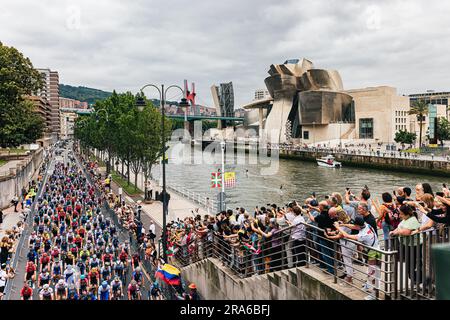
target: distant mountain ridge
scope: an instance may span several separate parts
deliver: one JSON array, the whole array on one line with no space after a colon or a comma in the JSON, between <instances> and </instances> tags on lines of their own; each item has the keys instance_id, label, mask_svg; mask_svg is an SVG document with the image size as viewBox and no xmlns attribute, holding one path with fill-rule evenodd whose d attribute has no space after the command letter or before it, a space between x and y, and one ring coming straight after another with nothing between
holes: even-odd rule
<instances>
[{"instance_id":1,"label":"distant mountain ridge","mask_svg":"<svg viewBox=\"0 0 450 320\"><path fill-rule=\"evenodd\" d=\"M94 104L98 100L102 100L107 98L111 96L113 92L109 92L97 89L80 86L76 87L70 85L60 84L60 96L66 98L78 100L83 102L87 102L90 104Z\"/></svg>"},{"instance_id":2,"label":"distant mountain ridge","mask_svg":"<svg viewBox=\"0 0 450 320\"><path fill-rule=\"evenodd\" d=\"M98 100L102 100L107 98L111 96L113 92L109 92L97 89L81 86L76 87L70 85L60 84L60 97L78 100L82 102L88 102L90 105L95 103ZM161 100L157 99L150 99L155 106L159 106ZM166 104L171 104L178 105L178 101L167 101Z\"/></svg>"}]
</instances>

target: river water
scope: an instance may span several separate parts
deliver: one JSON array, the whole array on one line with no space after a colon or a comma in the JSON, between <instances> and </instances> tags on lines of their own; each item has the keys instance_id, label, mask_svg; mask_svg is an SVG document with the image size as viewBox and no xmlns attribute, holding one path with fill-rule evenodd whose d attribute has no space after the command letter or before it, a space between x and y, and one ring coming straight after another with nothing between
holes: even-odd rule
<instances>
[{"instance_id":1,"label":"river water","mask_svg":"<svg viewBox=\"0 0 450 320\"><path fill-rule=\"evenodd\" d=\"M227 206L233 208L241 206L252 212L255 206L264 206L270 203L275 203L281 206L292 200L303 201L314 192L319 199L324 199L325 195L335 192L345 193L345 188L349 188L357 195L366 184L374 197L380 197L383 192L392 192L396 187L409 186L414 191L416 183L426 182L430 183L434 191L441 191L442 183L447 182L446 178L431 176L367 169L346 167L335 169L320 167L315 163L293 160L279 159L277 175L261 175L262 164L250 164L248 155L241 154L226 158L226 171L236 171L236 187L226 189L227 201ZM216 172L221 166L221 152L216 152L212 163L206 164L183 163L179 164L175 163L177 156L172 154L169 149L169 162L166 166L167 184L172 185L177 184L188 188L192 191L207 194L215 200L220 189L211 189L211 173ZM153 170L153 176L158 179L160 172L160 168L158 164ZM197 150L197 156L192 156L192 159L197 159L202 156L201 150Z\"/></svg>"}]
</instances>

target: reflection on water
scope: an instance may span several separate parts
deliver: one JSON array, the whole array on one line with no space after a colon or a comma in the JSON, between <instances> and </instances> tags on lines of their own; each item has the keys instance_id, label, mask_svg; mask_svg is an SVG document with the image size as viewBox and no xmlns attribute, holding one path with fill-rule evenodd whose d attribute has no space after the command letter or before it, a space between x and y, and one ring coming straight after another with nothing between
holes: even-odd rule
<instances>
[{"instance_id":1,"label":"reflection on water","mask_svg":"<svg viewBox=\"0 0 450 320\"><path fill-rule=\"evenodd\" d=\"M442 183L446 182L445 178L395 172L345 167L341 169L333 169L321 167L314 163L291 160L280 159L278 174L269 176L261 176L260 171L260 165L250 164L237 164L243 162L244 158L248 161L248 156L238 155L232 159L226 158L226 171L236 171L236 188L226 189L227 199L227 206L231 207L242 206L251 212L256 205L261 206L270 203L276 203L282 205L294 199L303 201L314 191L319 199L323 199L325 195L335 192L345 193L345 188L349 188L355 193L359 192L366 184L374 196L380 197L383 192L392 192L395 187L408 186L414 191L415 185L420 182L427 182L431 184L434 191L441 191ZM188 188L193 191L210 194L211 199L215 199L219 190L211 188L211 173L216 172L221 166L221 157L220 152L215 155L213 164L174 164L171 158L166 166L167 181L169 185L177 184ZM153 171L154 177L158 178L160 169L157 165Z\"/></svg>"}]
</instances>

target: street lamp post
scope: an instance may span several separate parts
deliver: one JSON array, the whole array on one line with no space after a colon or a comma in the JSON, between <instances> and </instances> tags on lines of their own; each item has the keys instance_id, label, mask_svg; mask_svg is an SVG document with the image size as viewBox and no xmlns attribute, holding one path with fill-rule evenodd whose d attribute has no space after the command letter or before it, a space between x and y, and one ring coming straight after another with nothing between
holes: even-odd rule
<instances>
[{"instance_id":1,"label":"street lamp post","mask_svg":"<svg viewBox=\"0 0 450 320\"><path fill-rule=\"evenodd\" d=\"M109 144L107 141L106 146L108 154L108 159L107 166L106 171L107 169L107 174L110 174L111 160L111 156L110 151ZM109 125L109 115L106 109L101 109L97 110L94 108L92 108L95 114L99 115L100 112L105 112L106 124ZM98 120L97 121L98 123Z\"/></svg>"},{"instance_id":2,"label":"street lamp post","mask_svg":"<svg viewBox=\"0 0 450 320\"><path fill-rule=\"evenodd\" d=\"M166 155L165 126L165 106L166 96L169 89L173 88L177 88L183 93L183 97L180 103L180 107L184 106L188 102L185 98L185 91L180 87L176 85L172 85L164 89L164 85L161 85L161 88L153 84L147 84L140 89L141 95L137 98L136 105L139 111L143 111L143 110L146 105L146 103L143 97L143 90L148 87L152 87L156 89L160 96L160 104L162 116L161 122L162 148L161 152L162 154L162 193L161 193L163 205L163 223L162 234L163 256L164 261L167 262L167 233L166 226L167 222L166 220L168 213L168 201L166 187L166 168L165 163Z\"/></svg>"},{"instance_id":3,"label":"street lamp post","mask_svg":"<svg viewBox=\"0 0 450 320\"><path fill-rule=\"evenodd\" d=\"M225 201L225 149L226 143L223 141L222 140L220 144L221 148L221 184L222 184L220 200L221 211L222 211L226 210Z\"/></svg>"}]
</instances>

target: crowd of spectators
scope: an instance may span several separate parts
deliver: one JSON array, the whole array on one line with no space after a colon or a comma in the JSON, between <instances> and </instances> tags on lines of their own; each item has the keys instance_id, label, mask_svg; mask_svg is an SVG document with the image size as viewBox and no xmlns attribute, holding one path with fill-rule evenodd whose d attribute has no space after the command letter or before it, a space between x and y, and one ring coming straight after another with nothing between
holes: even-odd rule
<instances>
[{"instance_id":1,"label":"crowd of spectators","mask_svg":"<svg viewBox=\"0 0 450 320\"><path fill-rule=\"evenodd\" d=\"M369 293L368 299L373 298L379 286L380 272L383 250L390 250L393 242L400 238L400 245L406 246L406 250L421 252L414 246L422 246L421 240L408 241L404 239L421 232L440 229L450 224L450 220L447 214L450 203L450 191L445 185L441 192L433 193L429 184L423 183L416 186L414 199L412 195L412 189L408 187L397 188L393 193L386 192L382 194L381 201L372 197L367 185L356 196L349 188L343 194L335 192L320 200L313 194L302 202L293 201L281 207L275 204L255 208L250 212L242 208L220 212L215 215L197 215L180 220L169 222L168 227L169 251L178 262L184 265L208 256L217 257L242 276L261 274L304 265L308 263L315 264L328 274L335 274L337 268L341 270L345 285L354 285L355 264L367 274L363 289ZM412 270L408 275L411 280L422 282L423 278L417 279L422 264L414 262ZM413 260L421 261L422 257Z\"/></svg>"}]
</instances>

